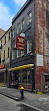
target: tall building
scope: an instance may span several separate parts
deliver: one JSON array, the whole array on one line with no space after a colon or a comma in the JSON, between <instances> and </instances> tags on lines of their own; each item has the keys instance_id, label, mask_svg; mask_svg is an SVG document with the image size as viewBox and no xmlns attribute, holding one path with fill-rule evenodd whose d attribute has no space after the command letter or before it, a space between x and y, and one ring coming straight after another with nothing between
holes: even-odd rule
<instances>
[{"instance_id":1,"label":"tall building","mask_svg":"<svg viewBox=\"0 0 49 111\"><path fill-rule=\"evenodd\" d=\"M18 82L18 86L21 87L23 85L26 90L28 90L33 91L34 89L37 90L44 91L48 91L49 89L49 39L48 35L49 37L49 31L48 33L49 27L49 1L47 0L27 0L25 3L13 19L12 22L12 32L11 36L12 34L11 41L11 61L10 65L11 65L10 84L16 85ZM30 66L32 65L33 67L29 67L28 69L28 63L29 65ZM24 37L25 43L23 41L23 37ZM23 47L24 45L25 44L25 48ZM26 68L25 66L26 64Z\"/></svg>"}]
</instances>

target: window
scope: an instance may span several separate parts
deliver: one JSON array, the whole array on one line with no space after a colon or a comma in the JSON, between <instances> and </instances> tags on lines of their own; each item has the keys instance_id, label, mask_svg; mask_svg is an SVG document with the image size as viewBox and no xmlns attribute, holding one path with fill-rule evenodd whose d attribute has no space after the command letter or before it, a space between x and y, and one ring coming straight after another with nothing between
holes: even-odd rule
<instances>
[{"instance_id":1,"label":"window","mask_svg":"<svg viewBox=\"0 0 49 111\"><path fill-rule=\"evenodd\" d=\"M21 56L25 55L24 54L24 51L21 51Z\"/></svg>"},{"instance_id":2,"label":"window","mask_svg":"<svg viewBox=\"0 0 49 111\"><path fill-rule=\"evenodd\" d=\"M8 59L10 56L10 48L8 48Z\"/></svg>"},{"instance_id":3,"label":"window","mask_svg":"<svg viewBox=\"0 0 49 111\"><path fill-rule=\"evenodd\" d=\"M24 17L21 22L21 31L23 29L24 25Z\"/></svg>"},{"instance_id":4,"label":"window","mask_svg":"<svg viewBox=\"0 0 49 111\"><path fill-rule=\"evenodd\" d=\"M5 49L4 51L4 61L5 59Z\"/></svg>"},{"instance_id":5,"label":"window","mask_svg":"<svg viewBox=\"0 0 49 111\"><path fill-rule=\"evenodd\" d=\"M6 35L5 37L5 45L6 43Z\"/></svg>"},{"instance_id":6,"label":"window","mask_svg":"<svg viewBox=\"0 0 49 111\"><path fill-rule=\"evenodd\" d=\"M15 59L15 50L12 50L12 60Z\"/></svg>"},{"instance_id":7,"label":"window","mask_svg":"<svg viewBox=\"0 0 49 111\"><path fill-rule=\"evenodd\" d=\"M32 44L31 40L27 40L27 53L31 52L32 50Z\"/></svg>"},{"instance_id":8,"label":"window","mask_svg":"<svg viewBox=\"0 0 49 111\"><path fill-rule=\"evenodd\" d=\"M31 10L28 14L28 20L27 24L29 25L32 21L32 13Z\"/></svg>"},{"instance_id":9,"label":"window","mask_svg":"<svg viewBox=\"0 0 49 111\"><path fill-rule=\"evenodd\" d=\"M1 41L1 49L2 47L2 39Z\"/></svg>"},{"instance_id":10,"label":"window","mask_svg":"<svg viewBox=\"0 0 49 111\"><path fill-rule=\"evenodd\" d=\"M10 31L9 33L9 41L10 39Z\"/></svg>"},{"instance_id":11,"label":"window","mask_svg":"<svg viewBox=\"0 0 49 111\"><path fill-rule=\"evenodd\" d=\"M21 55L20 50L17 50L17 57L20 57Z\"/></svg>"},{"instance_id":12,"label":"window","mask_svg":"<svg viewBox=\"0 0 49 111\"><path fill-rule=\"evenodd\" d=\"M13 29L13 38L15 38L15 29Z\"/></svg>"},{"instance_id":13,"label":"window","mask_svg":"<svg viewBox=\"0 0 49 111\"><path fill-rule=\"evenodd\" d=\"M20 31L20 22L17 26L17 35Z\"/></svg>"}]
</instances>

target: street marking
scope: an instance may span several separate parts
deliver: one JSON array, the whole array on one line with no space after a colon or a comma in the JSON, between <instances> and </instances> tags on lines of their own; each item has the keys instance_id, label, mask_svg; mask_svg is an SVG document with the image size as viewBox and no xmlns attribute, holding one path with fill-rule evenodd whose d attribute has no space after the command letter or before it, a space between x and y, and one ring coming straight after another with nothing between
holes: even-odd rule
<instances>
[{"instance_id":1,"label":"street marking","mask_svg":"<svg viewBox=\"0 0 49 111\"><path fill-rule=\"evenodd\" d=\"M44 101L45 101L49 100L49 97L48 97L45 98L41 97L37 100Z\"/></svg>"}]
</instances>

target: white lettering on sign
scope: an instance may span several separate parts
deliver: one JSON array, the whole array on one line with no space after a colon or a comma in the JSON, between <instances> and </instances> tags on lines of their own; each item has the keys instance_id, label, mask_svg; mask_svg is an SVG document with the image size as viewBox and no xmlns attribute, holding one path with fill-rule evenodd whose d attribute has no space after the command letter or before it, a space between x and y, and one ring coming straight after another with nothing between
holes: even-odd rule
<instances>
[{"instance_id":1,"label":"white lettering on sign","mask_svg":"<svg viewBox=\"0 0 49 111\"><path fill-rule=\"evenodd\" d=\"M43 55L37 54L37 66L43 66Z\"/></svg>"}]
</instances>

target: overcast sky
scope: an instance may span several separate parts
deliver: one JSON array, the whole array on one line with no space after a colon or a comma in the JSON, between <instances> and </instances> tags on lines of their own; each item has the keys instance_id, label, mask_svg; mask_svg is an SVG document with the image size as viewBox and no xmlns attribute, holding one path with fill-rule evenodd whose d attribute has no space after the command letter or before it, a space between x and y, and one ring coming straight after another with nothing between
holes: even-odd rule
<instances>
[{"instance_id":1,"label":"overcast sky","mask_svg":"<svg viewBox=\"0 0 49 111\"><path fill-rule=\"evenodd\" d=\"M0 0L0 28L6 31L7 30L9 30L7 29L11 26L12 20L12 19L17 13L22 6L26 1L27 0Z\"/></svg>"}]
</instances>

